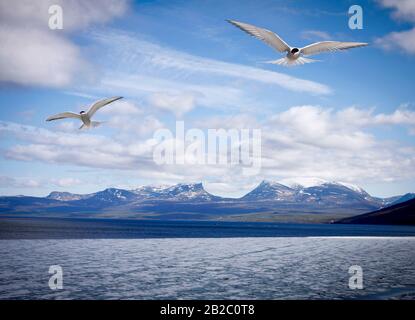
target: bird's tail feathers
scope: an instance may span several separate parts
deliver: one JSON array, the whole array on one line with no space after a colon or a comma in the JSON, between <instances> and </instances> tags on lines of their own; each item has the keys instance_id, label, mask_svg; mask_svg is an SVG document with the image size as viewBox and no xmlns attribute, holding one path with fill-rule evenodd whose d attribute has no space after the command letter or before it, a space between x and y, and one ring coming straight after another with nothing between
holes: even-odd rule
<instances>
[{"instance_id":1,"label":"bird's tail feathers","mask_svg":"<svg viewBox=\"0 0 415 320\"><path fill-rule=\"evenodd\" d=\"M285 66L294 66L301 65L305 64L320 61L303 57L300 57L295 60L290 59L286 57L280 59L271 61L266 61L265 63L275 64Z\"/></svg>"},{"instance_id":2,"label":"bird's tail feathers","mask_svg":"<svg viewBox=\"0 0 415 320\"><path fill-rule=\"evenodd\" d=\"M93 121L91 121L91 127L95 128L99 126L105 122Z\"/></svg>"},{"instance_id":3,"label":"bird's tail feathers","mask_svg":"<svg viewBox=\"0 0 415 320\"><path fill-rule=\"evenodd\" d=\"M91 128L95 128L99 126L105 122L103 120L102 122L96 121L91 121L89 125L82 124L80 128L79 126L79 130L86 130Z\"/></svg>"}]
</instances>

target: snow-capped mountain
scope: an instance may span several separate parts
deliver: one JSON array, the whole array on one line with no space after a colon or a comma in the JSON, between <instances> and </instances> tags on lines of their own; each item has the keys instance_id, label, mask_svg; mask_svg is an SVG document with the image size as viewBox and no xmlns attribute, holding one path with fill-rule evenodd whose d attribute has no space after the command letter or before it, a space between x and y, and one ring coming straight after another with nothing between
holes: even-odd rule
<instances>
[{"instance_id":1,"label":"snow-capped mountain","mask_svg":"<svg viewBox=\"0 0 415 320\"><path fill-rule=\"evenodd\" d=\"M320 185L299 189L296 201L314 202L325 205L357 205L370 205L376 207L380 204L361 188L351 186L336 182L331 182L327 183L324 183Z\"/></svg>"},{"instance_id":2,"label":"snow-capped mountain","mask_svg":"<svg viewBox=\"0 0 415 320\"><path fill-rule=\"evenodd\" d=\"M340 182L328 182L320 179L315 181L315 185L311 185L309 180L306 186L295 182L290 184L290 186L284 185L278 182L266 181L261 182L256 188L240 199L247 201L272 201L288 203L296 203L326 205L350 206L351 205L362 205L376 208L381 205L378 199L372 197L364 190L360 187Z\"/></svg>"},{"instance_id":3,"label":"snow-capped mountain","mask_svg":"<svg viewBox=\"0 0 415 320\"><path fill-rule=\"evenodd\" d=\"M172 186L168 185L159 185L155 186L151 185L145 185L139 187L135 189L129 190L134 193L141 199L155 199L161 195L159 194L162 194L164 190Z\"/></svg>"},{"instance_id":4,"label":"snow-capped mountain","mask_svg":"<svg viewBox=\"0 0 415 320\"><path fill-rule=\"evenodd\" d=\"M327 183L329 183L329 181L320 178L312 177L299 177L295 178L287 178L279 181L279 183L294 189L312 187L321 185Z\"/></svg>"},{"instance_id":5,"label":"snow-capped mountain","mask_svg":"<svg viewBox=\"0 0 415 320\"><path fill-rule=\"evenodd\" d=\"M51 199L62 201L69 201L85 199L93 195L89 194L84 195L80 194L75 194L68 192L62 192L54 191L50 193L46 198Z\"/></svg>"},{"instance_id":6,"label":"snow-capped mountain","mask_svg":"<svg viewBox=\"0 0 415 320\"><path fill-rule=\"evenodd\" d=\"M67 192L59 192L55 191L51 193L45 198L62 201L73 201L82 200L85 202L91 203L96 202L115 203L131 201L160 200L181 201L208 201L217 200L221 198L212 195L204 190L202 183L195 183L193 184L179 184L170 186L166 185L158 186L142 186L135 189L129 190L114 188L109 188L95 193L82 195L78 194L74 194Z\"/></svg>"},{"instance_id":7,"label":"snow-capped mountain","mask_svg":"<svg viewBox=\"0 0 415 320\"><path fill-rule=\"evenodd\" d=\"M118 202L122 201L122 202L134 200L136 199L136 195L133 192L121 189L113 188L109 188L102 191L95 193L91 196L86 199L89 201L110 202Z\"/></svg>"},{"instance_id":8,"label":"snow-capped mountain","mask_svg":"<svg viewBox=\"0 0 415 320\"><path fill-rule=\"evenodd\" d=\"M308 179L307 181L293 182L283 184L279 182L264 180L254 189L238 200L247 201L258 201L265 200L269 201L290 202L316 202L330 199L336 202L335 198L356 199L374 202L379 202L383 199L373 198L366 191L359 187L351 184L340 182L330 182L320 179ZM107 202L116 201L164 200L181 201L214 201L224 199L209 193L204 189L202 183L197 183L187 184L181 183L176 185L142 186L132 190L128 190L113 188L109 188L102 191L90 194L75 194L66 192L53 191L45 198L62 201L72 201L89 199L93 201L103 201ZM385 199L383 204L391 204L408 200L415 196L415 194L408 194L399 199L401 197L393 197Z\"/></svg>"},{"instance_id":9,"label":"snow-capped mountain","mask_svg":"<svg viewBox=\"0 0 415 320\"><path fill-rule=\"evenodd\" d=\"M238 199L224 198L212 195L204 189L202 183L178 184L171 186L143 186L130 190L110 188L94 193L81 195L67 192L52 192L46 197L0 197L0 213L12 213L17 212L35 214L83 215L94 216L99 214L133 217L148 217L174 219L187 217L209 219L214 216L240 215L247 214L286 215L305 214L346 215L359 214L376 210L415 197L415 193L383 199L370 196L366 191L359 187L341 182L330 182L319 179L301 184L297 182L288 184L265 180L250 192Z\"/></svg>"},{"instance_id":10,"label":"snow-capped mountain","mask_svg":"<svg viewBox=\"0 0 415 320\"><path fill-rule=\"evenodd\" d=\"M249 201L250 200L268 200L283 201L294 200L294 197L297 192L297 189L292 188L276 182L264 180L253 190L241 198L241 200Z\"/></svg>"},{"instance_id":11,"label":"snow-capped mountain","mask_svg":"<svg viewBox=\"0 0 415 320\"><path fill-rule=\"evenodd\" d=\"M356 185L350 183L340 182L334 182L335 184L339 184L345 186L347 188L359 193L364 194L368 194L364 189Z\"/></svg>"},{"instance_id":12,"label":"snow-capped mountain","mask_svg":"<svg viewBox=\"0 0 415 320\"><path fill-rule=\"evenodd\" d=\"M356 192L361 193L366 193L366 191L362 188L356 185L350 183L337 181L331 181L319 178L310 177L307 177L303 178L285 179L279 182L282 184L288 186L294 189L302 189L312 187L316 187L324 185L341 185Z\"/></svg>"},{"instance_id":13,"label":"snow-capped mountain","mask_svg":"<svg viewBox=\"0 0 415 320\"><path fill-rule=\"evenodd\" d=\"M194 201L202 201L217 200L221 198L212 195L204 190L202 183L198 183L186 184L181 183L171 186L143 186L131 191L133 192L142 199L164 200L181 201L193 200Z\"/></svg>"},{"instance_id":14,"label":"snow-capped mountain","mask_svg":"<svg viewBox=\"0 0 415 320\"><path fill-rule=\"evenodd\" d=\"M62 192L54 191L49 194L46 198L55 200L64 201L73 201L90 199L92 201L103 201L110 202L116 200L130 200L135 199L134 192L126 190L114 188L109 188L95 193L87 194L75 194L67 192Z\"/></svg>"}]
</instances>

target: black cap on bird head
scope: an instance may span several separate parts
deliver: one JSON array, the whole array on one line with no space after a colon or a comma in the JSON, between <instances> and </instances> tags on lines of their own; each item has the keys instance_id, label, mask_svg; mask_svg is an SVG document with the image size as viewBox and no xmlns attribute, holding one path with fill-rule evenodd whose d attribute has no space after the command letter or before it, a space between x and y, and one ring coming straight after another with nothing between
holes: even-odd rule
<instances>
[{"instance_id":1,"label":"black cap on bird head","mask_svg":"<svg viewBox=\"0 0 415 320\"><path fill-rule=\"evenodd\" d=\"M85 111L80 111L80 114L85 114Z\"/></svg>"}]
</instances>

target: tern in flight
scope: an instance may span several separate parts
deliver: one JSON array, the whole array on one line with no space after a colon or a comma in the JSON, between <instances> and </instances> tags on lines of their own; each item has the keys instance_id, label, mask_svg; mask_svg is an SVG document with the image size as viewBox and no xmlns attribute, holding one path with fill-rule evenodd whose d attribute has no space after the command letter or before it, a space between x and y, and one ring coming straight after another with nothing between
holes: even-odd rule
<instances>
[{"instance_id":1,"label":"tern in flight","mask_svg":"<svg viewBox=\"0 0 415 320\"><path fill-rule=\"evenodd\" d=\"M71 112L65 112L54 115L47 118L46 121L50 121L69 118L73 118L81 120L83 123L79 129L88 129L92 127L98 127L102 122L95 121L91 121L92 116L101 108L117 100L122 99L122 97L113 97L109 98L100 100L93 103L87 112L81 111L79 114Z\"/></svg>"},{"instance_id":2,"label":"tern in flight","mask_svg":"<svg viewBox=\"0 0 415 320\"><path fill-rule=\"evenodd\" d=\"M318 61L311 59L304 57L325 52L331 52L359 47L367 46L367 43L357 42L324 41L313 43L302 48L292 47L290 46L276 34L271 31L248 24L232 20L226 20L230 23L254 37L263 41L276 50L282 53L287 52L286 57L276 60L267 62L269 63L287 66L298 65L304 65L302 64Z\"/></svg>"}]
</instances>

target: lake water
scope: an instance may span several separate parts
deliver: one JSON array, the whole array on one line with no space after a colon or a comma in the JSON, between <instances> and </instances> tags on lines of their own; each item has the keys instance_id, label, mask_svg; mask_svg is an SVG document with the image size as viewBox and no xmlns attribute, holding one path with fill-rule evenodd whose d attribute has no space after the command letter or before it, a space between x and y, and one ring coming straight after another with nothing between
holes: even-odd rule
<instances>
[{"instance_id":1,"label":"lake water","mask_svg":"<svg viewBox=\"0 0 415 320\"><path fill-rule=\"evenodd\" d=\"M260 224L179 222L127 222L89 221L45 219L0 219L0 279L0 299L415 299L415 244L414 227L401 227ZM60 265L63 269L63 289L54 291L48 287L49 276L48 271L50 265ZM352 264L362 266L364 288L352 290L348 285L350 275L347 271ZM47 234L53 235L47 240Z\"/></svg>"},{"instance_id":2,"label":"lake water","mask_svg":"<svg viewBox=\"0 0 415 320\"><path fill-rule=\"evenodd\" d=\"M0 239L115 239L146 238L185 238L262 237L345 236L415 236L415 226L394 226L323 224L303 224L248 222L196 221L168 221L144 220L87 219L71 218L67 219L49 218L0 218Z\"/></svg>"}]
</instances>

